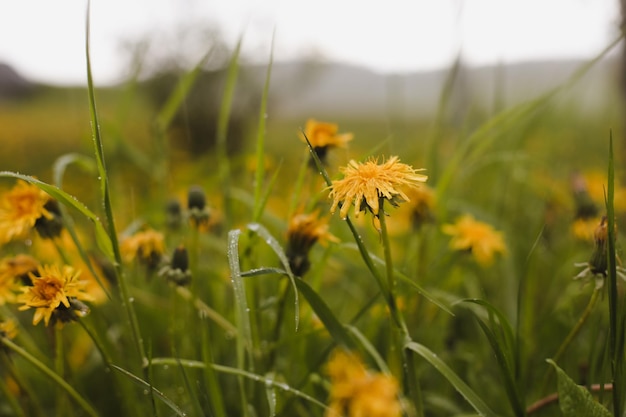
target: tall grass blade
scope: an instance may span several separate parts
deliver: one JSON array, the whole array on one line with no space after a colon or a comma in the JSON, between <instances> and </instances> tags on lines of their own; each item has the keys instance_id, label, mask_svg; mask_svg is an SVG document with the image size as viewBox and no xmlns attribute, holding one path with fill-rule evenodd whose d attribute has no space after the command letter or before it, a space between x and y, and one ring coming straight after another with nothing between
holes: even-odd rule
<instances>
[{"instance_id":1,"label":"tall grass blade","mask_svg":"<svg viewBox=\"0 0 626 417\"><path fill-rule=\"evenodd\" d=\"M226 80L217 122L216 141L216 154L219 166L219 177L224 195L224 206L226 226L229 229L232 218L231 198L230 191L230 163L227 148L227 143L228 125L232 108L235 87L237 80L239 66L238 61L241 48L242 39L240 38L233 53L228 67Z\"/></svg>"},{"instance_id":2,"label":"tall grass blade","mask_svg":"<svg viewBox=\"0 0 626 417\"><path fill-rule=\"evenodd\" d=\"M474 409L478 414L484 417L497 417L498 415L488 407L480 397L444 362L433 352L421 344L412 341L406 344L405 349L410 349L419 355L439 371L454 387L466 400Z\"/></svg>"},{"instance_id":3,"label":"tall grass blade","mask_svg":"<svg viewBox=\"0 0 626 417\"><path fill-rule=\"evenodd\" d=\"M297 332L299 323L299 300L296 285L296 279L291 270L288 259L280 244L269 232L265 227L258 223L252 223L247 225L248 229L254 232L262 239L266 242L278 257L289 279L294 291L294 295L295 311L294 310L295 328Z\"/></svg>"},{"instance_id":4,"label":"tall grass blade","mask_svg":"<svg viewBox=\"0 0 626 417\"><path fill-rule=\"evenodd\" d=\"M111 365L111 367L127 377L133 382L144 389L144 390L148 390L166 405L177 415L182 417L186 417L187 415L180 407L152 385L128 371L116 365Z\"/></svg>"},{"instance_id":5,"label":"tall grass blade","mask_svg":"<svg viewBox=\"0 0 626 417\"><path fill-rule=\"evenodd\" d=\"M231 276L231 281L233 286L235 298L237 315L237 325L242 338L237 338L243 340L243 344L248 351L252 351L252 333L249 316L249 311L245 287L242 277L239 260L239 238L241 234L240 230L236 229L230 231L228 235L228 251L227 253Z\"/></svg>"},{"instance_id":6,"label":"tall grass blade","mask_svg":"<svg viewBox=\"0 0 626 417\"><path fill-rule=\"evenodd\" d=\"M107 222L108 234L113 255L110 259L115 259L116 273L122 299L122 304L126 311L131 329L133 339L137 352L141 359L143 366L146 357L140 332L139 325L134 309L130 301L130 295L122 268L122 262L110 194L108 178L105 161L104 150L95 98L94 85L91 66L90 49L90 1L87 2L86 23L86 40L85 45L87 80L87 87L93 144L100 183L101 198Z\"/></svg>"},{"instance_id":7,"label":"tall grass blade","mask_svg":"<svg viewBox=\"0 0 626 417\"><path fill-rule=\"evenodd\" d=\"M256 150L256 166L254 190L255 204L252 218L253 222L258 222L263 212L264 205L262 195L263 180L265 175L265 144L266 130L267 108L267 103L268 99L271 74L273 63L274 43L275 31L272 36L270 55L263 91L259 113L259 124L257 129Z\"/></svg>"},{"instance_id":8,"label":"tall grass blade","mask_svg":"<svg viewBox=\"0 0 626 417\"><path fill-rule=\"evenodd\" d=\"M613 141L612 132L610 132L609 145L608 178L608 183L606 199L606 206L608 226L608 248L607 255L608 259L607 268L608 277L607 278L609 298L609 326L610 352L614 391L613 400L613 410L614 416L619 417L623 416L624 404L624 356L624 321L625 323L623 303L618 297L617 270L615 247L615 222L614 199L614 164Z\"/></svg>"}]
</instances>

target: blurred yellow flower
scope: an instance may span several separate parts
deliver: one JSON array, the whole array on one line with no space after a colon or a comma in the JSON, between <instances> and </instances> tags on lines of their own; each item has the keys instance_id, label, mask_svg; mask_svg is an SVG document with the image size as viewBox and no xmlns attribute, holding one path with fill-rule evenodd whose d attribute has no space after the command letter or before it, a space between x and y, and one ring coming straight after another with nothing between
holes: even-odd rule
<instances>
[{"instance_id":1,"label":"blurred yellow flower","mask_svg":"<svg viewBox=\"0 0 626 417\"><path fill-rule=\"evenodd\" d=\"M309 252L313 246L318 241L323 244L330 241L336 242L339 240L328 231L328 226L327 219L319 218L319 211L308 214L298 214L292 217L288 225L286 254L289 260L290 266L294 274L301 276L309 269L310 265L308 258Z\"/></svg>"},{"instance_id":2,"label":"blurred yellow flower","mask_svg":"<svg viewBox=\"0 0 626 417\"><path fill-rule=\"evenodd\" d=\"M571 226L572 233L577 239L585 241L593 241L594 233L597 227L601 220L601 217L591 217L589 218L579 218L575 219Z\"/></svg>"},{"instance_id":3,"label":"blurred yellow flower","mask_svg":"<svg viewBox=\"0 0 626 417\"><path fill-rule=\"evenodd\" d=\"M43 217L51 221L55 217L44 207L50 199L49 195L34 185L29 184L25 181L19 180L13 188L3 195L0 201L0 245L17 238L23 238L34 227L37 220Z\"/></svg>"},{"instance_id":4,"label":"blurred yellow flower","mask_svg":"<svg viewBox=\"0 0 626 417\"><path fill-rule=\"evenodd\" d=\"M416 188L412 188L407 193L410 200L411 218L414 227L418 229L424 224L433 221L434 217L434 213L433 213L436 201L435 194L431 188L425 185Z\"/></svg>"},{"instance_id":5,"label":"blurred yellow flower","mask_svg":"<svg viewBox=\"0 0 626 417\"><path fill-rule=\"evenodd\" d=\"M331 380L330 403L324 417L401 417L401 408L398 396L398 383L392 376L379 373L373 373L368 371L356 355L342 350L336 350L327 364L327 372Z\"/></svg>"},{"instance_id":6,"label":"blurred yellow flower","mask_svg":"<svg viewBox=\"0 0 626 417\"><path fill-rule=\"evenodd\" d=\"M123 257L126 262L132 262L135 258L141 263L152 269L157 267L165 251L164 235L160 232L156 231L152 229L148 229L137 233L123 240L121 244L121 250Z\"/></svg>"},{"instance_id":7,"label":"blurred yellow flower","mask_svg":"<svg viewBox=\"0 0 626 417\"><path fill-rule=\"evenodd\" d=\"M305 134L313 149L333 147L346 147L347 143L353 139L353 133L348 133L338 134L339 129L337 124L324 122L320 122L314 119L309 119L306 123L304 133L301 137L302 141L305 141Z\"/></svg>"},{"instance_id":8,"label":"blurred yellow flower","mask_svg":"<svg viewBox=\"0 0 626 417\"><path fill-rule=\"evenodd\" d=\"M80 272L69 266L65 266L61 269L56 265L45 265L38 267L36 274L28 273L33 285L21 287L22 294L17 297L17 302L23 304L18 310L36 309L33 319L33 325L37 325L43 318L46 327L55 313L53 324L58 319L64 322L75 319L77 315L83 316L88 310L80 300L91 301L91 296L84 292L84 282L79 280Z\"/></svg>"},{"instance_id":9,"label":"blurred yellow flower","mask_svg":"<svg viewBox=\"0 0 626 417\"><path fill-rule=\"evenodd\" d=\"M356 217L367 208L377 217L379 213L379 199L383 198L389 201L394 206L403 201L409 201L409 197L403 192L402 187L415 188L419 183L427 181L428 176L416 173L423 169L417 170L406 164L399 162L398 156L394 156L379 165L374 157L361 164L352 159L347 166L341 169L344 179L333 181L330 194L333 199L333 203L330 210L333 214L340 205L340 216L345 219L348 214L351 205L354 204Z\"/></svg>"},{"instance_id":10,"label":"blurred yellow flower","mask_svg":"<svg viewBox=\"0 0 626 417\"><path fill-rule=\"evenodd\" d=\"M506 247L501 232L494 230L492 226L476 220L470 215L465 215L456 220L456 224L447 224L443 226L443 233L453 236L449 246L454 250L463 251L470 251L477 263L483 266L489 266L493 262L495 254L499 253L502 254L506 253Z\"/></svg>"},{"instance_id":11,"label":"blurred yellow flower","mask_svg":"<svg viewBox=\"0 0 626 417\"><path fill-rule=\"evenodd\" d=\"M0 336L5 337L9 339L14 339L17 335L18 330L17 329L17 325L15 321L11 319L7 319L9 320L0 321Z\"/></svg>"},{"instance_id":12,"label":"blurred yellow flower","mask_svg":"<svg viewBox=\"0 0 626 417\"><path fill-rule=\"evenodd\" d=\"M3 259L0 263L0 306L8 302L14 302L15 298L15 293L20 285L26 283L19 281L28 279L28 273L36 271L39 263L33 258L27 255L20 254L14 257Z\"/></svg>"}]
</instances>

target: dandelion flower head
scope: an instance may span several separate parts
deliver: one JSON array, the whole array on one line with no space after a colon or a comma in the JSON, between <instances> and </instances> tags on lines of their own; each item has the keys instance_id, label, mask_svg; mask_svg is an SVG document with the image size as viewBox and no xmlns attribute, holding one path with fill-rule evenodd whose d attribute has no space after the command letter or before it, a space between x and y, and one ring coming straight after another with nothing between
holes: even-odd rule
<instances>
[{"instance_id":1,"label":"dandelion flower head","mask_svg":"<svg viewBox=\"0 0 626 417\"><path fill-rule=\"evenodd\" d=\"M320 122L314 119L309 119L306 123L304 131L304 134L314 149L333 147L346 147L347 143L353 139L353 134L351 133L338 134L339 129L337 124L324 122ZM304 142L305 140L304 136L300 137Z\"/></svg>"},{"instance_id":2,"label":"dandelion flower head","mask_svg":"<svg viewBox=\"0 0 626 417\"><path fill-rule=\"evenodd\" d=\"M327 365L327 372L331 380L330 401L329 408L324 417L338 417L342 416L351 417L401 417L401 408L398 398L398 383L392 376L368 371L357 355L341 350L336 350Z\"/></svg>"},{"instance_id":3,"label":"dandelion flower head","mask_svg":"<svg viewBox=\"0 0 626 417\"><path fill-rule=\"evenodd\" d=\"M470 251L476 262L482 266L488 266L493 263L494 257L498 253L502 254L506 253L506 248L501 231L497 231L490 225L476 220L470 215L464 215L457 220L455 224L447 224L443 226L443 232L452 236L450 247L455 250L462 251Z\"/></svg>"},{"instance_id":4,"label":"dandelion flower head","mask_svg":"<svg viewBox=\"0 0 626 417\"><path fill-rule=\"evenodd\" d=\"M365 162L361 163L351 160L347 166L340 170L344 175L343 179L333 181L331 188L330 195L333 199L331 212L335 212L340 205L340 217L346 218L353 203L356 217L367 208L375 216L379 216L379 199L383 198L389 201L394 206L403 201L409 201L409 197L404 193L403 188L414 188L427 180L427 176L417 172L422 170L417 170L406 164L400 162L396 155L381 164L378 163L376 158L371 158Z\"/></svg>"},{"instance_id":5,"label":"dandelion flower head","mask_svg":"<svg viewBox=\"0 0 626 417\"><path fill-rule=\"evenodd\" d=\"M21 280L28 279L28 273L36 271L39 263L33 258L27 255L21 254L14 257L4 259L0 261L0 306L8 302L15 302L15 295L14 291L18 290Z\"/></svg>"},{"instance_id":6,"label":"dandelion flower head","mask_svg":"<svg viewBox=\"0 0 626 417\"><path fill-rule=\"evenodd\" d=\"M25 237L30 230L34 227L37 220L43 217L50 220L54 217L45 207L46 204L50 199L49 195L36 186L20 179L13 188L3 195L0 199L0 244L6 243L14 239Z\"/></svg>"},{"instance_id":7,"label":"dandelion flower head","mask_svg":"<svg viewBox=\"0 0 626 417\"><path fill-rule=\"evenodd\" d=\"M78 300L91 301L92 297L84 291L84 282L79 279L81 273L68 266L60 267L56 265L45 265L38 267L37 274L29 273L32 284L31 286L23 286L21 289L22 293L17 297L17 302L23 304L18 310L26 310L32 308L36 308L33 320L33 325L36 325L43 319L47 327L53 314L58 310L67 310L71 308L71 301L74 299Z\"/></svg>"},{"instance_id":8,"label":"dandelion flower head","mask_svg":"<svg viewBox=\"0 0 626 417\"><path fill-rule=\"evenodd\" d=\"M152 229L147 230L139 232L123 240L121 244L121 252L126 262L130 262L137 258L141 263L155 268L165 251L164 234Z\"/></svg>"}]
</instances>

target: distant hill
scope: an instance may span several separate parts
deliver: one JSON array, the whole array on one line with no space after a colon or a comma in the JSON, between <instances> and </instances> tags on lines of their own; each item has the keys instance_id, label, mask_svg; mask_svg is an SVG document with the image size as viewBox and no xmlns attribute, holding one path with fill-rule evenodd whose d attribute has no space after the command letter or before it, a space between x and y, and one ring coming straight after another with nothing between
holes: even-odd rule
<instances>
[{"instance_id":1,"label":"distant hill","mask_svg":"<svg viewBox=\"0 0 626 417\"><path fill-rule=\"evenodd\" d=\"M410 117L432 117L436 111L442 91L450 70L443 70L387 75L374 72L364 68L349 65L295 62L275 64L272 70L270 97L272 117L294 118L313 117L367 117L384 118L392 111ZM564 84L575 71L583 66L586 62L574 60L559 60L522 63L504 66L494 66L470 68L462 66L457 74L451 106L465 108L470 105L489 111L496 107L505 107L536 97L552 88ZM566 91L562 99L584 111L601 111L613 102L617 80L617 60L607 59L596 63L588 73ZM266 67L247 68L248 73L260 84L265 76Z\"/></svg>"},{"instance_id":2,"label":"distant hill","mask_svg":"<svg viewBox=\"0 0 626 417\"><path fill-rule=\"evenodd\" d=\"M14 68L7 64L0 63L0 101L14 99L25 96L33 90L33 85L19 74Z\"/></svg>"}]
</instances>

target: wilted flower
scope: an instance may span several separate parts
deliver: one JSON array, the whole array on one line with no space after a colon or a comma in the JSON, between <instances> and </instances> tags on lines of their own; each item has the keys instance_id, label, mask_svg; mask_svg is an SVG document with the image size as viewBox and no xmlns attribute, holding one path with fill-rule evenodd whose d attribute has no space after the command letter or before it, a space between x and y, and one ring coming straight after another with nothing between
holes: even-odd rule
<instances>
[{"instance_id":1,"label":"wilted flower","mask_svg":"<svg viewBox=\"0 0 626 417\"><path fill-rule=\"evenodd\" d=\"M455 250L462 251L469 251L479 265L483 266L488 266L493 262L494 256L498 253L502 254L506 253L506 248L501 231L497 231L491 226L487 224L476 220L470 215L465 215L456 220L456 224L447 224L443 226L443 232L452 236L450 247Z\"/></svg>"},{"instance_id":2,"label":"wilted flower","mask_svg":"<svg viewBox=\"0 0 626 417\"><path fill-rule=\"evenodd\" d=\"M188 202L189 218L192 226L196 228L206 228L210 218L210 213L206 205L206 196L202 187L198 186L191 186L188 191Z\"/></svg>"},{"instance_id":3,"label":"wilted flower","mask_svg":"<svg viewBox=\"0 0 626 417\"><path fill-rule=\"evenodd\" d=\"M301 138L304 142L306 137L317 155L321 162L325 163L327 153L330 148L339 147L346 147L347 143L354 138L352 133L338 134L338 124L320 122L310 118L306 123L303 136L301 134Z\"/></svg>"},{"instance_id":4,"label":"wilted flower","mask_svg":"<svg viewBox=\"0 0 626 417\"><path fill-rule=\"evenodd\" d=\"M187 249L181 245L175 249L170 263L159 270L159 276L165 277L168 281L180 286L185 286L189 284L192 278L191 272L189 269L189 261Z\"/></svg>"},{"instance_id":5,"label":"wilted flower","mask_svg":"<svg viewBox=\"0 0 626 417\"><path fill-rule=\"evenodd\" d=\"M343 350L336 350L327 365L327 372L331 380L330 401L329 408L324 417L401 417L401 408L398 396L398 383L392 376L368 371L357 356Z\"/></svg>"},{"instance_id":6,"label":"wilted flower","mask_svg":"<svg viewBox=\"0 0 626 417\"><path fill-rule=\"evenodd\" d=\"M309 252L315 243L319 241L322 243L329 241L339 241L336 237L329 233L327 220L318 218L318 211L310 214L297 214L290 220L287 232L287 241L286 254L289 261L290 268L295 275L300 276L304 275L310 267L310 262L308 258Z\"/></svg>"},{"instance_id":7,"label":"wilted flower","mask_svg":"<svg viewBox=\"0 0 626 417\"><path fill-rule=\"evenodd\" d=\"M50 199L49 195L36 186L30 184L25 181L19 180L13 188L3 195L0 201L0 245L17 238L24 238L35 225L39 219L44 218L51 221L55 216L50 212L46 206Z\"/></svg>"},{"instance_id":8,"label":"wilted flower","mask_svg":"<svg viewBox=\"0 0 626 417\"><path fill-rule=\"evenodd\" d=\"M0 320L0 335L1 337L5 337L9 339L14 339L17 335L17 324L15 320L9 319L7 320Z\"/></svg>"},{"instance_id":9,"label":"wilted flower","mask_svg":"<svg viewBox=\"0 0 626 417\"><path fill-rule=\"evenodd\" d=\"M123 240L121 244L121 252L127 262L131 262L132 260L136 259L150 270L154 270L158 265L165 251L165 246L163 234L152 229L148 229L137 233Z\"/></svg>"},{"instance_id":10,"label":"wilted flower","mask_svg":"<svg viewBox=\"0 0 626 417\"><path fill-rule=\"evenodd\" d=\"M608 261L608 222L606 216L603 216L600 222L597 226L594 232L594 250L588 262L575 264L575 266L585 268L573 279L595 279L596 288L601 288L604 284L604 279L607 275ZM626 270L620 266L617 266L617 275L626 281Z\"/></svg>"},{"instance_id":11,"label":"wilted flower","mask_svg":"<svg viewBox=\"0 0 626 417\"><path fill-rule=\"evenodd\" d=\"M167 203L165 208L166 218L165 222L167 227L170 229L175 230L180 228L182 224L182 210L180 202L176 199L170 199Z\"/></svg>"},{"instance_id":12,"label":"wilted flower","mask_svg":"<svg viewBox=\"0 0 626 417\"><path fill-rule=\"evenodd\" d=\"M35 259L27 255L21 254L11 258L6 258L0 261L0 306L8 302L14 302L15 298L15 294L14 291L18 290L19 283L20 284L30 283L30 279L28 274L36 271L39 264Z\"/></svg>"},{"instance_id":13,"label":"wilted flower","mask_svg":"<svg viewBox=\"0 0 626 417\"><path fill-rule=\"evenodd\" d=\"M331 188L330 195L334 200L330 211L334 213L338 206L340 206L340 216L345 219L348 214L351 205L354 204L356 216L367 209L378 218L380 199L385 199L395 206L404 201L409 201L409 197L403 192L403 187L412 188L427 180L427 176L416 172L420 171L406 164L399 162L398 156L394 156L379 165L374 157L361 164L352 159L347 166L341 169L344 179L333 181Z\"/></svg>"},{"instance_id":14,"label":"wilted flower","mask_svg":"<svg viewBox=\"0 0 626 417\"><path fill-rule=\"evenodd\" d=\"M36 309L33 319L33 325L37 325L43 318L46 327L52 318L53 325L57 320L63 323L73 320L88 313L89 309L82 301L91 301L91 296L84 292L84 282L79 280L80 272L69 266L60 268L56 265L38 267L37 274L29 273L32 285L21 287L22 294L17 297L17 302L23 304L18 310Z\"/></svg>"}]
</instances>

